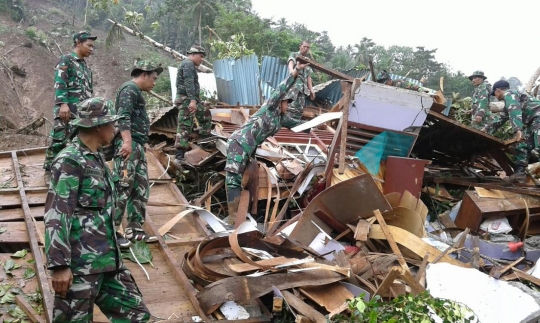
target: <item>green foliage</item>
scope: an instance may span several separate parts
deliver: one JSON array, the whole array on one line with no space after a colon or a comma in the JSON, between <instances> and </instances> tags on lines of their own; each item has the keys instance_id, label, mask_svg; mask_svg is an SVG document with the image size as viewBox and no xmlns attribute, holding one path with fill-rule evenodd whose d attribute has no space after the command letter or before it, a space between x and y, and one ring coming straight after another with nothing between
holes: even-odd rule
<instances>
[{"instance_id":1,"label":"green foliage","mask_svg":"<svg viewBox=\"0 0 540 323\"><path fill-rule=\"evenodd\" d=\"M28 27L25 33L31 39L35 41L39 44L47 48L50 41L46 33L41 30L39 30L34 26L30 26L32 27Z\"/></svg>"},{"instance_id":2,"label":"green foliage","mask_svg":"<svg viewBox=\"0 0 540 323\"><path fill-rule=\"evenodd\" d=\"M455 93L455 91L452 95L452 104L449 116L453 117L457 121L465 125L470 126L471 124L471 117L472 99L471 97L461 98L460 93Z\"/></svg>"},{"instance_id":3,"label":"green foliage","mask_svg":"<svg viewBox=\"0 0 540 323\"><path fill-rule=\"evenodd\" d=\"M12 258L22 258L26 256L28 252L26 249L21 249L23 250L20 250L11 255Z\"/></svg>"},{"instance_id":4,"label":"green foliage","mask_svg":"<svg viewBox=\"0 0 540 323\"><path fill-rule=\"evenodd\" d=\"M401 295L389 302L383 302L378 295L368 302L363 301L362 296L349 301L349 309L351 313L350 317L339 315L331 319L330 322L380 323L416 322L423 323L439 322L458 323L466 323L479 322L472 311L464 305L448 300L432 297L427 291L415 296L411 295ZM433 317L438 316L441 320L436 321Z\"/></svg>"},{"instance_id":5,"label":"green foliage","mask_svg":"<svg viewBox=\"0 0 540 323\"><path fill-rule=\"evenodd\" d=\"M238 59L242 57L254 54L254 51L247 48L244 34L240 33L242 34L234 35L230 36L230 41L225 42L219 39L216 39L210 42L211 48L217 55L217 59L221 59L228 58Z\"/></svg>"},{"instance_id":6,"label":"green foliage","mask_svg":"<svg viewBox=\"0 0 540 323\"><path fill-rule=\"evenodd\" d=\"M130 260L134 262L138 262L142 264L146 264L148 263L153 267L152 261L153 257L147 243L143 241L137 241L130 247L130 251L126 251L122 252L122 258Z\"/></svg>"},{"instance_id":7,"label":"green foliage","mask_svg":"<svg viewBox=\"0 0 540 323\"><path fill-rule=\"evenodd\" d=\"M25 17L25 8L23 0L0 0L0 12L4 12L8 14L14 21L18 22L24 19Z\"/></svg>"}]
</instances>

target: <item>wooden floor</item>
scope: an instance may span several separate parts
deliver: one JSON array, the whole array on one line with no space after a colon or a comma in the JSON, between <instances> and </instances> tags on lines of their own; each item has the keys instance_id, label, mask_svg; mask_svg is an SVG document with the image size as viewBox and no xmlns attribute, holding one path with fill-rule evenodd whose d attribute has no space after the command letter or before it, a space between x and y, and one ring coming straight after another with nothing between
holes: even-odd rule
<instances>
[{"instance_id":1,"label":"wooden floor","mask_svg":"<svg viewBox=\"0 0 540 323\"><path fill-rule=\"evenodd\" d=\"M207 232L196 215L188 215L175 225L169 233L178 239L164 241L160 235L159 242L151 245L154 268L148 264L144 265L150 277L148 281L140 266L128 260L125 261L141 291L145 302L154 316L171 321L182 322L192 321L192 316L200 316L201 310L193 303L194 290L186 285L187 279L183 279L180 264L185 252L207 235ZM44 148L17 151L15 155L9 152L0 152L0 228L5 227L7 231L0 235L0 245L5 246L22 246L37 242L42 253L43 217L44 204L47 190L43 182L43 172ZM157 229L185 208L181 204L188 203L172 181L153 184L150 192L145 229L149 232L154 231L157 235ZM152 155L148 152L149 176L151 181L161 176L161 179L170 179L162 167ZM25 220L25 212L33 217L37 233L35 237L29 237ZM23 185L23 189L19 190L16 172L14 168L14 155L18 162ZM109 322L97 308L94 322ZM40 284L35 278L33 283L28 283L27 288L34 288ZM0 260L7 257L5 254L0 254ZM43 288L52 290L50 286ZM32 257L31 253L26 257Z\"/></svg>"}]
</instances>

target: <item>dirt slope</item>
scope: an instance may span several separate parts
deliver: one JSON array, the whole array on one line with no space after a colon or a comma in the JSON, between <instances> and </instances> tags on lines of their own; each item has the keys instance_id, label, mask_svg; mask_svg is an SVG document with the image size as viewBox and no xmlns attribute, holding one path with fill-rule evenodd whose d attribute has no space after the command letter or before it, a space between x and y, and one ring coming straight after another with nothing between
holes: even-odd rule
<instances>
[{"instance_id":1,"label":"dirt slope","mask_svg":"<svg viewBox=\"0 0 540 323\"><path fill-rule=\"evenodd\" d=\"M61 53L69 53L72 49L71 34L82 29L82 22L75 20L75 25L71 25L74 16L54 1L26 0L27 17L36 17L34 27L45 34L52 43L47 48L30 39L26 34L29 18L20 25L5 14L0 13L0 91L0 151L25 148L44 144L44 140L30 140L22 135L20 143L12 134L6 139L5 124L18 128L26 124L43 113L48 120L52 120L52 112L54 101L54 68ZM96 48L93 54L87 61L94 74L94 83L95 95L113 99L117 89L124 81L129 80L130 66L136 57L163 57L163 61L171 61L171 59L158 50L129 35L119 45L107 50L105 45L106 31L93 29L92 34L97 35ZM15 86L14 88L6 69L15 65L27 72L25 77L13 75ZM44 135L48 134L51 124L47 123L39 131ZM30 48L21 45L32 44Z\"/></svg>"}]
</instances>

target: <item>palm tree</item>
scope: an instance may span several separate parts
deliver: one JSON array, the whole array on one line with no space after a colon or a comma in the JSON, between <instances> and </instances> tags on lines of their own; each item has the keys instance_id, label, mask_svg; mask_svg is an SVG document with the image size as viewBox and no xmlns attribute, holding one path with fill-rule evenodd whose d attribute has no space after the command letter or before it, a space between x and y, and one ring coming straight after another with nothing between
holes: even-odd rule
<instances>
[{"instance_id":1,"label":"palm tree","mask_svg":"<svg viewBox=\"0 0 540 323\"><path fill-rule=\"evenodd\" d=\"M216 9L214 8L216 0L196 0L196 2L187 10L193 12L197 12L198 16L198 29L199 45L202 45L202 31L201 24L203 11L207 10L212 12L216 12Z\"/></svg>"},{"instance_id":2,"label":"palm tree","mask_svg":"<svg viewBox=\"0 0 540 323\"><path fill-rule=\"evenodd\" d=\"M285 30L289 28L288 23L286 19L287 18L282 18L277 22L278 26L278 30L281 31Z\"/></svg>"}]
</instances>

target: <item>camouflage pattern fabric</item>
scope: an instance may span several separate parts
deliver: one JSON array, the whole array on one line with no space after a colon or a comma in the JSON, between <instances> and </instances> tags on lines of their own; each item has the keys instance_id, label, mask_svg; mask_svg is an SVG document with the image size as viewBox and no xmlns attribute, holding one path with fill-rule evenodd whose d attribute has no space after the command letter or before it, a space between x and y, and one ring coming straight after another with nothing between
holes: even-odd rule
<instances>
[{"instance_id":1,"label":"camouflage pattern fabric","mask_svg":"<svg viewBox=\"0 0 540 323\"><path fill-rule=\"evenodd\" d=\"M493 116L490 109L489 104L489 97L491 90L491 85L485 81L474 88L476 89L473 94L472 101L471 126L476 129L485 129L487 125L493 121ZM479 123L475 122L476 117L482 117L482 121Z\"/></svg>"},{"instance_id":2,"label":"camouflage pattern fabric","mask_svg":"<svg viewBox=\"0 0 540 323\"><path fill-rule=\"evenodd\" d=\"M200 86L198 81L198 77L195 65L190 59L186 58L180 63L177 74L176 86L177 88L177 96L175 104L179 105L183 103L184 100L195 100L200 101Z\"/></svg>"},{"instance_id":3,"label":"camouflage pattern fabric","mask_svg":"<svg viewBox=\"0 0 540 323\"><path fill-rule=\"evenodd\" d=\"M273 91L270 97L256 113L240 128L233 132L228 141L227 152L227 159L225 169L227 171L226 180L231 186L238 181L231 177L230 174L243 174L249 157L265 139L277 133L282 127L291 128L303 123L303 122L297 119L292 119L288 115L280 113L280 103L294 83L296 79L291 74Z\"/></svg>"},{"instance_id":4,"label":"camouflage pattern fabric","mask_svg":"<svg viewBox=\"0 0 540 323\"><path fill-rule=\"evenodd\" d=\"M115 150L113 165L113 176L116 189L118 196L118 201L116 205L116 213L115 222L116 226L120 225L125 212L127 211L127 216L128 222L135 222L141 224L145 223L146 207L150 191L147 160L143 146L139 143L132 141L132 153L126 161L119 153L123 143L122 137L118 136L114 142ZM124 178L123 170L126 169L127 178Z\"/></svg>"},{"instance_id":5,"label":"camouflage pattern fabric","mask_svg":"<svg viewBox=\"0 0 540 323\"><path fill-rule=\"evenodd\" d=\"M298 71L298 75L293 85L288 92L284 99L289 99L293 100L287 109L287 113L289 117L297 119L301 119L303 110L305 106L306 97L310 95L310 92L307 81L308 77L312 75L313 71L311 67L307 66L302 70ZM301 52L291 53L288 59L287 64L291 61L293 61L295 68L297 64L296 57L302 54L299 53Z\"/></svg>"},{"instance_id":6,"label":"camouflage pattern fabric","mask_svg":"<svg viewBox=\"0 0 540 323\"><path fill-rule=\"evenodd\" d=\"M75 120L71 121L71 125L77 127L90 128L98 126L104 124L113 122L119 119L120 117L112 113L113 108L112 101L101 97L94 97L83 101L78 104L78 112L79 116Z\"/></svg>"},{"instance_id":7,"label":"camouflage pattern fabric","mask_svg":"<svg viewBox=\"0 0 540 323\"><path fill-rule=\"evenodd\" d=\"M126 131L126 130L131 132L131 136L133 141L143 145L148 141L148 136L150 127L150 123L146 108L146 104L141 89L132 81L128 81L121 85L116 95L115 108L117 115L121 117L117 123L119 132Z\"/></svg>"},{"instance_id":8,"label":"camouflage pattern fabric","mask_svg":"<svg viewBox=\"0 0 540 323\"><path fill-rule=\"evenodd\" d=\"M91 97L93 93L93 84L92 73L84 59L80 59L74 52L70 54L61 56L59 61L55 69L55 106L53 111L54 119L53 126L49 136L52 142L46 151L46 157L43 166L45 170L50 170L54 158L68 143L74 132L74 128L68 123L60 119L58 113L60 108L60 104L67 103L71 111L71 119L77 118L77 103Z\"/></svg>"},{"instance_id":9,"label":"camouflage pattern fabric","mask_svg":"<svg viewBox=\"0 0 540 323\"><path fill-rule=\"evenodd\" d=\"M190 103L190 100L184 100L178 108L178 118L177 133L175 139L175 148L186 150L189 146L190 136L194 131L195 123L193 114L190 114L188 107ZM201 137L209 136L212 125L212 119L210 111L203 105L197 102L197 108L194 114L202 129L198 131Z\"/></svg>"},{"instance_id":10,"label":"camouflage pattern fabric","mask_svg":"<svg viewBox=\"0 0 540 323\"><path fill-rule=\"evenodd\" d=\"M401 88L414 91L418 91L422 88L420 86L416 85L413 84L402 79L392 80L392 86L399 88Z\"/></svg>"},{"instance_id":11,"label":"camouflage pattern fabric","mask_svg":"<svg viewBox=\"0 0 540 323\"><path fill-rule=\"evenodd\" d=\"M151 316L149 311L143 301L142 296L129 270L128 269L104 273L80 276L74 276L73 283L68 292L65 299L55 294L54 302L53 319L53 323L63 323L67 322L76 323L86 323L93 322L93 316L94 304L98 306L103 313L108 317L111 322L148 322Z\"/></svg>"},{"instance_id":12,"label":"camouflage pattern fabric","mask_svg":"<svg viewBox=\"0 0 540 323\"><path fill-rule=\"evenodd\" d=\"M516 132L521 130L524 141L521 142L516 145L516 165L527 166L531 150L539 148L538 134L540 130L540 100L537 99L527 94L521 93L519 91L510 89L505 91L504 96L505 107L503 111L496 116L491 124L487 126L486 131L489 133L493 133L499 128L504 125L505 122L509 120L513 131Z\"/></svg>"},{"instance_id":13,"label":"camouflage pattern fabric","mask_svg":"<svg viewBox=\"0 0 540 323\"><path fill-rule=\"evenodd\" d=\"M85 275L94 274L117 270L123 267L116 241L114 222L114 207L117 201L114 192L112 176L104 160L99 152L94 153L89 149L76 137L71 144L59 153L52 166L52 176L45 204L45 250L47 257L47 268L52 269L62 266L70 266L73 275Z\"/></svg>"}]
</instances>

